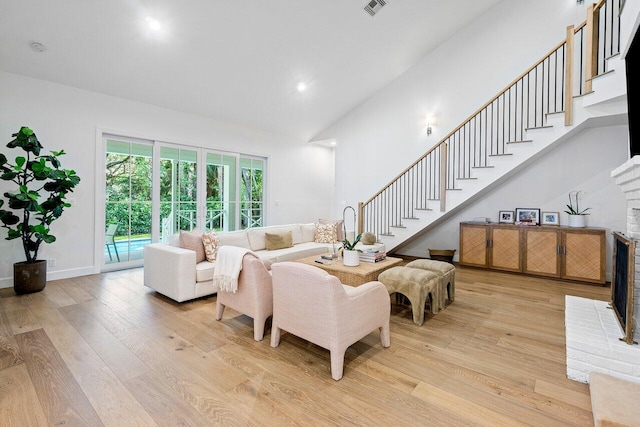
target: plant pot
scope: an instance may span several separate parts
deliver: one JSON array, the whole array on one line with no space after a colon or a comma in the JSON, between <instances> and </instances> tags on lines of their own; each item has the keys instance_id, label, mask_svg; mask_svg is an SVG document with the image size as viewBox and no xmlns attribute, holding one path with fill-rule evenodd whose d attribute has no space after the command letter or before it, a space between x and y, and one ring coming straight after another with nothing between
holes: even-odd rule
<instances>
[{"instance_id":1,"label":"plant pot","mask_svg":"<svg viewBox=\"0 0 640 427\"><path fill-rule=\"evenodd\" d=\"M580 228L586 227L585 226L585 215L568 215L569 221L569 227Z\"/></svg>"},{"instance_id":2,"label":"plant pot","mask_svg":"<svg viewBox=\"0 0 640 427\"><path fill-rule=\"evenodd\" d=\"M14 290L16 294L27 294L42 291L46 285L46 260L39 260L33 263L23 262L14 263Z\"/></svg>"},{"instance_id":3,"label":"plant pot","mask_svg":"<svg viewBox=\"0 0 640 427\"><path fill-rule=\"evenodd\" d=\"M343 253L343 264L346 266L358 266L360 262L359 259L359 252L356 250L344 250Z\"/></svg>"},{"instance_id":4,"label":"plant pot","mask_svg":"<svg viewBox=\"0 0 640 427\"><path fill-rule=\"evenodd\" d=\"M453 258L456 251L457 250L429 249L429 253L430 259L438 261L442 261L450 263L453 263Z\"/></svg>"}]
</instances>

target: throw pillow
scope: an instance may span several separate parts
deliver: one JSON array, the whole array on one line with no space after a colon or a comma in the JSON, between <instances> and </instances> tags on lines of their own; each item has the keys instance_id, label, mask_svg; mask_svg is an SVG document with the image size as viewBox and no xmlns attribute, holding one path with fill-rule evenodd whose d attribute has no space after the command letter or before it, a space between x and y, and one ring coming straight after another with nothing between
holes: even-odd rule
<instances>
[{"instance_id":1,"label":"throw pillow","mask_svg":"<svg viewBox=\"0 0 640 427\"><path fill-rule=\"evenodd\" d=\"M342 220L333 220L319 219L318 223L322 224L326 224L335 223L336 227L336 237L337 241L341 242L345 239L343 228L344 221Z\"/></svg>"},{"instance_id":2,"label":"throw pillow","mask_svg":"<svg viewBox=\"0 0 640 427\"><path fill-rule=\"evenodd\" d=\"M265 240L266 250L274 250L279 249L288 248L293 246L293 242L292 231L287 231L287 232L275 234L271 233L265 233Z\"/></svg>"},{"instance_id":3,"label":"throw pillow","mask_svg":"<svg viewBox=\"0 0 640 427\"><path fill-rule=\"evenodd\" d=\"M192 250L196 252L196 264L206 259L205 255L204 246L202 240L202 234L198 228L194 228L191 232L185 231L180 231L180 235L179 239L181 248Z\"/></svg>"},{"instance_id":4,"label":"throw pillow","mask_svg":"<svg viewBox=\"0 0 640 427\"><path fill-rule=\"evenodd\" d=\"M337 240L336 231L336 222L332 222L327 224L316 223L315 230L314 238L316 243L332 243Z\"/></svg>"},{"instance_id":5,"label":"throw pillow","mask_svg":"<svg viewBox=\"0 0 640 427\"><path fill-rule=\"evenodd\" d=\"M220 241L219 237L216 232L212 230L210 233L204 233L202 236L202 241L204 248L206 259L210 262L214 262L216 259L218 247L220 246Z\"/></svg>"}]
</instances>

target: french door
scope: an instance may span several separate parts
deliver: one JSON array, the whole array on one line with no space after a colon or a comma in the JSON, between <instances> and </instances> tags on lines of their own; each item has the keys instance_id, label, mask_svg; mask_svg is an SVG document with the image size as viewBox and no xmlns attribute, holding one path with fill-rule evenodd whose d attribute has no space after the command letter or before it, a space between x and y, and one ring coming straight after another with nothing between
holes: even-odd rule
<instances>
[{"instance_id":1,"label":"french door","mask_svg":"<svg viewBox=\"0 0 640 427\"><path fill-rule=\"evenodd\" d=\"M104 137L105 167L104 251L102 270L142 265L143 249L146 244L159 241L168 242L174 234L182 230L191 230L196 227L204 231L228 231L260 226L264 224L264 206L266 159L234 153L217 152L200 148L118 137Z\"/></svg>"}]
</instances>

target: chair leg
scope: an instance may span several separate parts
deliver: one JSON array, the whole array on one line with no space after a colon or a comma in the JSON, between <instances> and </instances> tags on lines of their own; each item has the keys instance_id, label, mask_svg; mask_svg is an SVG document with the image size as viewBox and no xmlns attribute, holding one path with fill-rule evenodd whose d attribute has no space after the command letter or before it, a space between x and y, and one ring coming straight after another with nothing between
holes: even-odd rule
<instances>
[{"instance_id":1,"label":"chair leg","mask_svg":"<svg viewBox=\"0 0 640 427\"><path fill-rule=\"evenodd\" d=\"M218 301L216 303L216 317L215 315L216 320L220 320L222 319L225 308L225 307L226 306Z\"/></svg>"},{"instance_id":2,"label":"chair leg","mask_svg":"<svg viewBox=\"0 0 640 427\"><path fill-rule=\"evenodd\" d=\"M280 329L277 325L277 324L274 319L272 322L271 335L271 347L276 347L279 345L280 339L281 330Z\"/></svg>"},{"instance_id":3,"label":"chair leg","mask_svg":"<svg viewBox=\"0 0 640 427\"><path fill-rule=\"evenodd\" d=\"M390 327L389 322L385 322L387 323L381 327L380 330L381 345L384 347L390 347Z\"/></svg>"},{"instance_id":4,"label":"chair leg","mask_svg":"<svg viewBox=\"0 0 640 427\"><path fill-rule=\"evenodd\" d=\"M106 248L107 248L110 261L112 261L112 256L110 251L109 244L106 244Z\"/></svg>"},{"instance_id":5,"label":"chair leg","mask_svg":"<svg viewBox=\"0 0 640 427\"><path fill-rule=\"evenodd\" d=\"M117 246L114 242L114 251L115 251L118 262L120 262L119 253L118 255Z\"/></svg>"},{"instance_id":6,"label":"chair leg","mask_svg":"<svg viewBox=\"0 0 640 427\"><path fill-rule=\"evenodd\" d=\"M346 351L346 347L345 349L335 350L330 350L331 364L331 368L332 378L337 381L343 377L344 358Z\"/></svg>"},{"instance_id":7,"label":"chair leg","mask_svg":"<svg viewBox=\"0 0 640 427\"><path fill-rule=\"evenodd\" d=\"M265 325L266 319L264 319L254 318L253 324L254 330L254 340L259 342L263 340L264 336Z\"/></svg>"}]
</instances>

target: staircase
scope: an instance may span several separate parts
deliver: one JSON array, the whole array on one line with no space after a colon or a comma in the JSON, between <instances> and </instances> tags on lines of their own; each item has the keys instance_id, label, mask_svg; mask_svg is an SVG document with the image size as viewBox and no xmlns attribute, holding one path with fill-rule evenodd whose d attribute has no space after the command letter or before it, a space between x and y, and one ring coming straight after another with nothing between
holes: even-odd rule
<instances>
[{"instance_id":1,"label":"staircase","mask_svg":"<svg viewBox=\"0 0 640 427\"><path fill-rule=\"evenodd\" d=\"M571 137L584 128L625 123L627 111L625 65L619 54L619 40L620 28L618 14L621 0L602 0L588 8L587 20L577 27L567 27L567 37L543 57L366 202L359 204L358 230L373 232L389 251L396 250L408 241L427 232L456 211L474 202L483 194L501 183L523 166L533 161L551 147Z\"/></svg>"}]
</instances>

